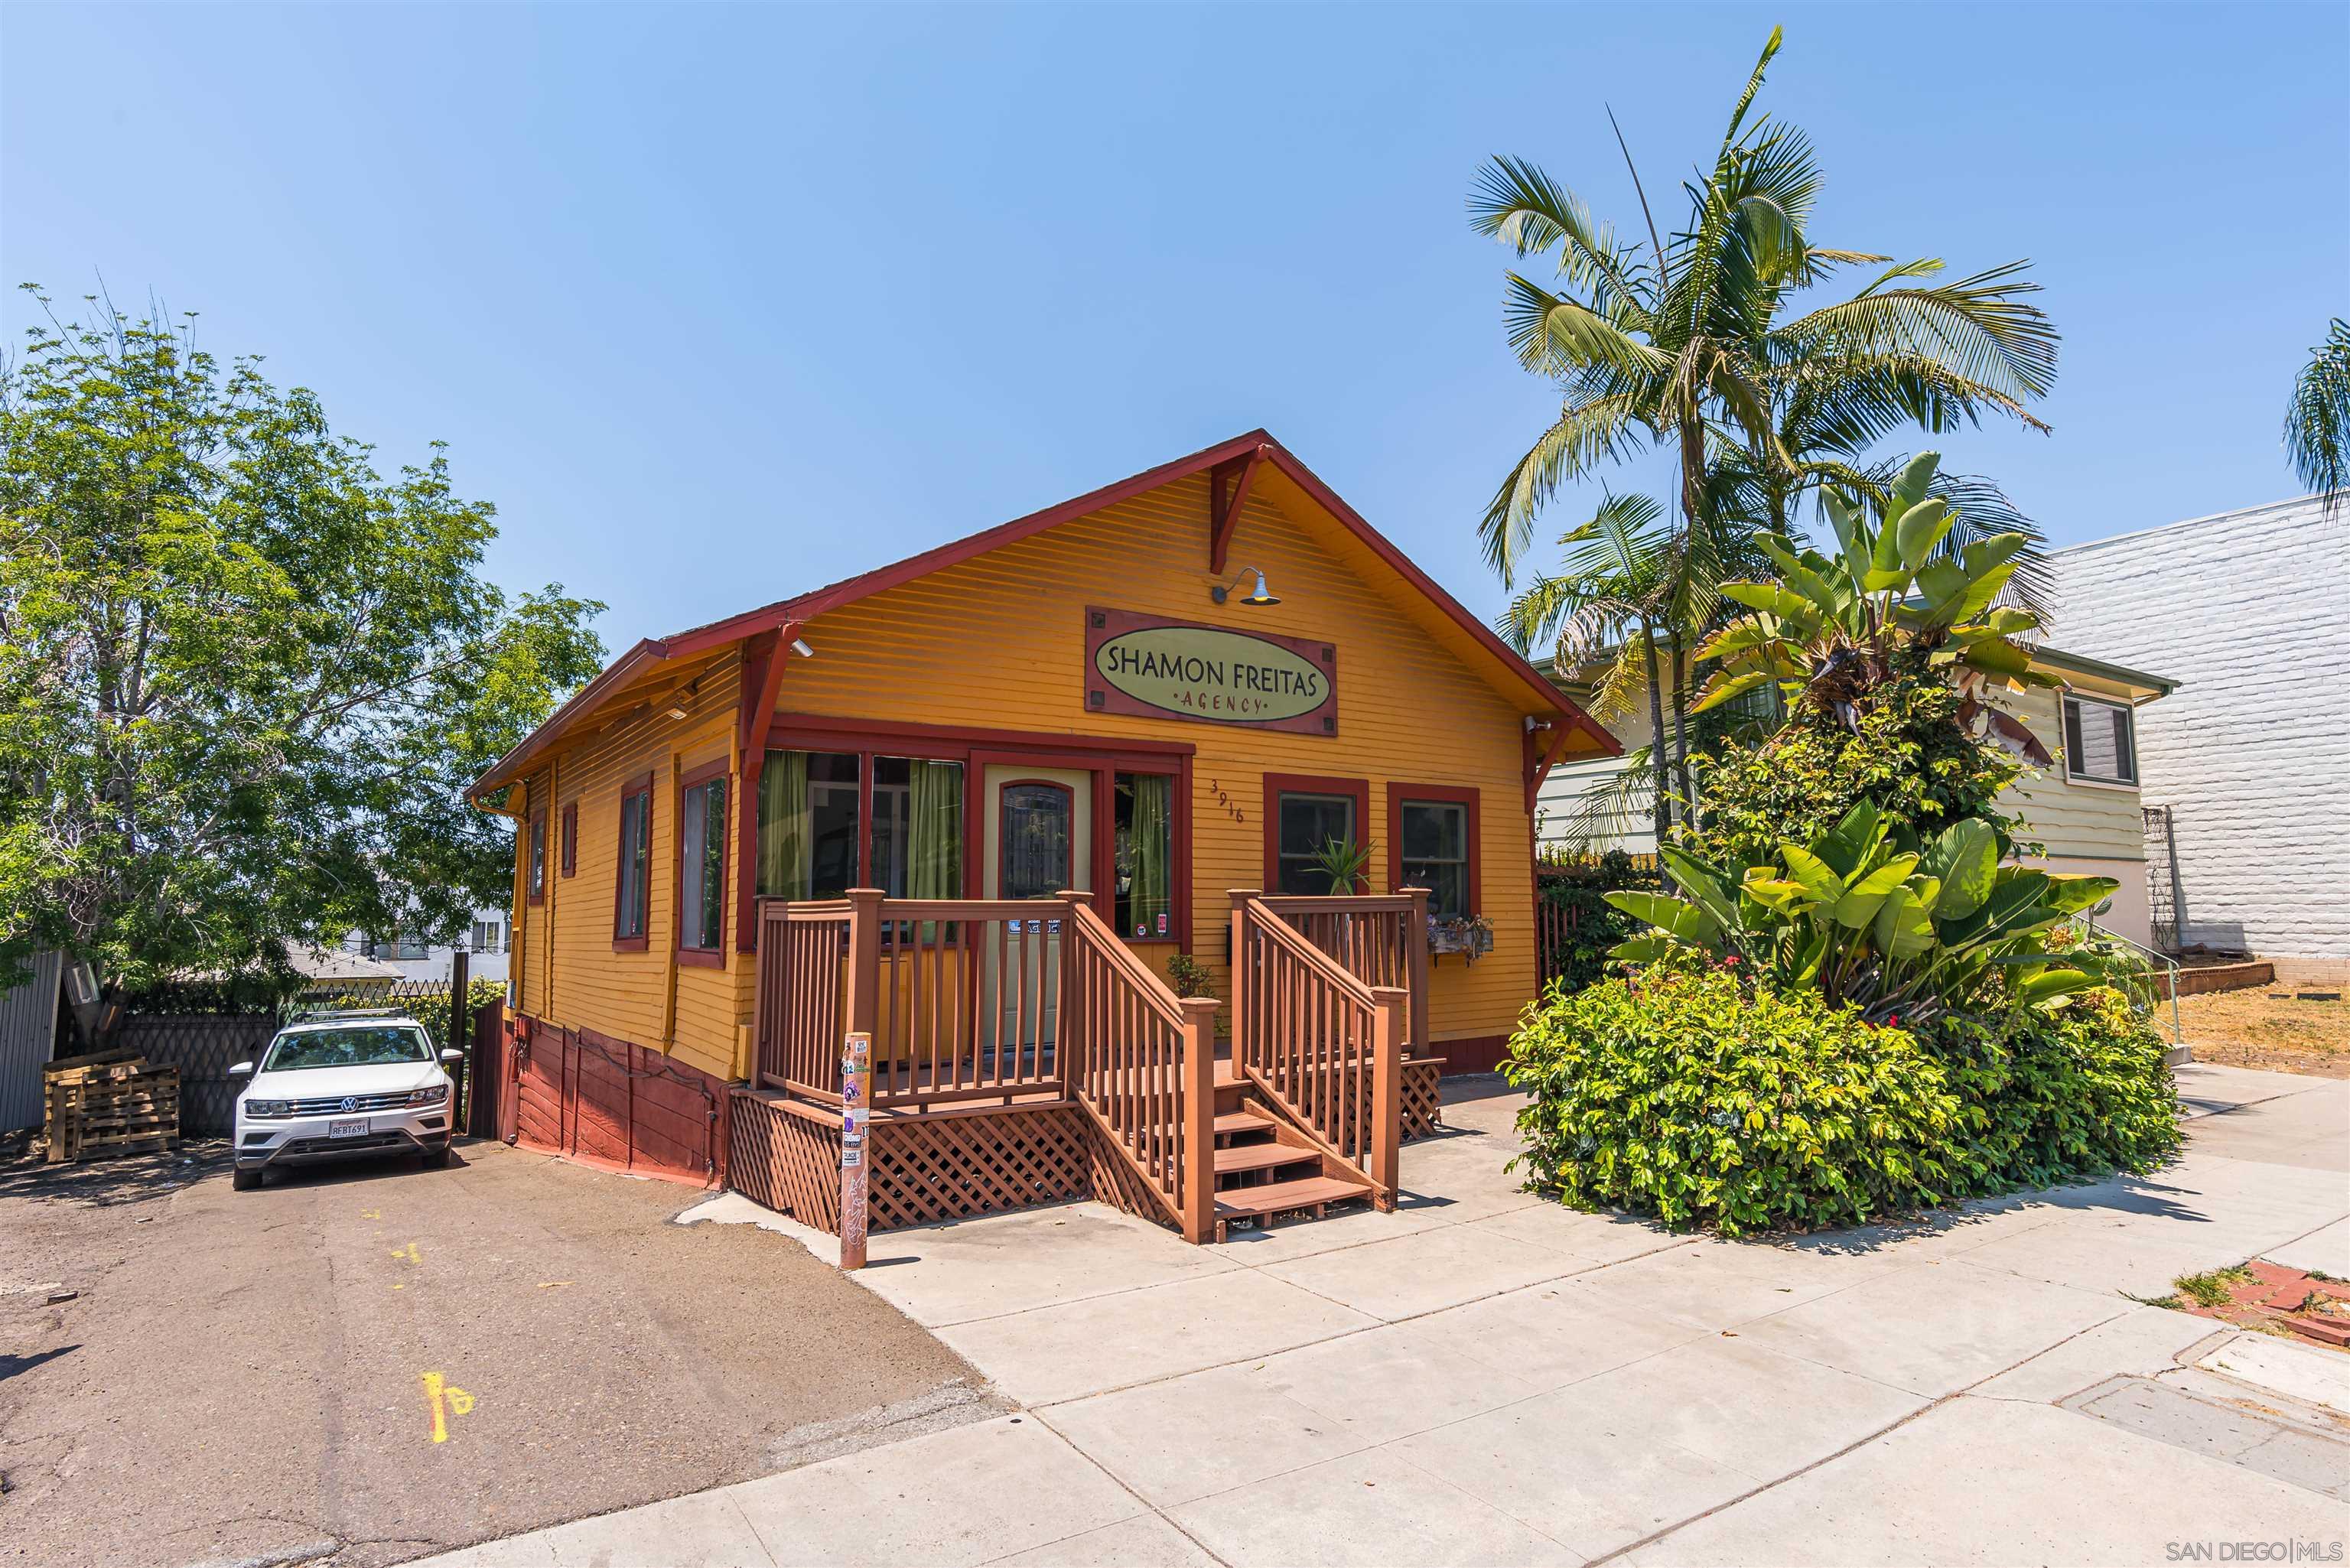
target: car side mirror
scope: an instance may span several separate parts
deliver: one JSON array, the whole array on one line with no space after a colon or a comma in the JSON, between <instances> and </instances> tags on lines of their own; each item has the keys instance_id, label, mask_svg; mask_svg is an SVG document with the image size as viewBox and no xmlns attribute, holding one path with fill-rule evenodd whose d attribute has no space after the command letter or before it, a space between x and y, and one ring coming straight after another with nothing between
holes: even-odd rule
<instances>
[{"instance_id":1,"label":"car side mirror","mask_svg":"<svg viewBox=\"0 0 2350 1568\"><path fill-rule=\"evenodd\" d=\"M226 1070L229 1077L249 1077L255 1073L255 1063L248 1061L233 1064Z\"/></svg>"},{"instance_id":2,"label":"car side mirror","mask_svg":"<svg viewBox=\"0 0 2350 1568\"><path fill-rule=\"evenodd\" d=\"M439 1053L439 1059L443 1063L455 1063L463 1060L463 1054L459 1050L452 1048L445 1048Z\"/></svg>"}]
</instances>

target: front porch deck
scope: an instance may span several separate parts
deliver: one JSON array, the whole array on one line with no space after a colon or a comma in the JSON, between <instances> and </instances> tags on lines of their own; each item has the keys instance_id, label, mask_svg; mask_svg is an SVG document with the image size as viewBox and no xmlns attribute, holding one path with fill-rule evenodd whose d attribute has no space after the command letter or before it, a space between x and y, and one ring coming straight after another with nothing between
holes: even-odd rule
<instances>
[{"instance_id":1,"label":"front porch deck","mask_svg":"<svg viewBox=\"0 0 2350 1568\"><path fill-rule=\"evenodd\" d=\"M758 948L757 1073L729 1115L731 1184L756 1200L837 1234L844 1116L839 1043L850 1033L869 1036L873 1066L867 1124L868 1230L878 1231L1089 1197L1202 1242L1289 1214L1355 1201L1392 1208L1398 1146L1438 1125L1440 1057L1404 1052L1419 1013L1414 989L1367 981L1349 963L1381 980L1426 976L1424 905L1414 896L1284 901L1234 895L1235 1013L1230 1040L1217 1040L1213 999L1180 999L1102 923L1085 894L1027 901L903 900L856 889L837 902L763 902Z\"/></svg>"}]
</instances>

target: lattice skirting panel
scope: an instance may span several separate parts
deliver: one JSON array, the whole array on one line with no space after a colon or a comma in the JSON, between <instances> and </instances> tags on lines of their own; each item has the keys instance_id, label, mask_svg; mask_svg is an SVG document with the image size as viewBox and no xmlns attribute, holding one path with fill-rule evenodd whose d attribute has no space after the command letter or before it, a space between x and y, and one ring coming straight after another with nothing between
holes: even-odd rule
<instances>
[{"instance_id":1,"label":"lattice skirting panel","mask_svg":"<svg viewBox=\"0 0 2350 1568\"><path fill-rule=\"evenodd\" d=\"M837 1119L829 1123L788 1106L779 1095L735 1088L729 1120L731 1142L728 1186L767 1208L788 1214L815 1228L838 1233L840 1133Z\"/></svg>"},{"instance_id":2,"label":"lattice skirting panel","mask_svg":"<svg viewBox=\"0 0 2350 1568\"><path fill-rule=\"evenodd\" d=\"M873 1160L868 1199L869 1227L880 1231L971 1217L977 1214L1080 1199L1094 1195L1090 1156L1080 1112L1069 1106L905 1118L875 1123L871 1133Z\"/></svg>"},{"instance_id":3,"label":"lattice skirting panel","mask_svg":"<svg viewBox=\"0 0 2350 1568\"><path fill-rule=\"evenodd\" d=\"M1430 1136L1440 1127L1440 1064L1433 1062L1404 1064L1399 1090L1401 1127L1400 1137L1405 1142Z\"/></svg>"},{"instance_id":4,"label":"lattice skirting panel","mask_svg":"<svg viewBox=\"0 0 2350 1568\"><path fill-rule=\"evenodd\" d=\"M1076 1107L1060 1106L877 1120L869 1126L868 1229L879 1231L1090 1198L1164 1224L1165 1215ZM737 1089L732 1109L730 1185L755 1201L831 1233L837 1233L840 1136L836 1117L772 1093Z\"/></svg>"}]
</instances>

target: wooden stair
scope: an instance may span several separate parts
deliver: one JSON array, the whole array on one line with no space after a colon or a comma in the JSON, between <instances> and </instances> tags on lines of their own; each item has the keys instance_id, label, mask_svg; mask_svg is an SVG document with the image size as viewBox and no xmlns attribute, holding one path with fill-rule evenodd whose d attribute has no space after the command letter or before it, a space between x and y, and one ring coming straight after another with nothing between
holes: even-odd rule
<instances>
[{"instance_id":1,"label":"wooden stair","mask_svg":"<svg viewBox=\"0 0 2350 1568\"><path fill-rule=\"evenodd\" d=\"M1219 1063L1215 1137L1215 1241L1223 1242L1232 1224L1269 1228L1280 1216L1307 1213L1318 1220L1334 1205L1371 1199L1370 1187L1328 1169L1323 1151L1263 1108L1246 1102L1242 1082L1230 1076L1228 1064Z\"/></svg>"}]
</instances>

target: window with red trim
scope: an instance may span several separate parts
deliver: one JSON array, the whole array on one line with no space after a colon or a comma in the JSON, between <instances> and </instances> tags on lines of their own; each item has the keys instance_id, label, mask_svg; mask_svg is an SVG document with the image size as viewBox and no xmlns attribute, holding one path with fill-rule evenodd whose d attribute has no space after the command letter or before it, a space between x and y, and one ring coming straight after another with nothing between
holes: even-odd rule
<instances>
[{"instance_id":1,"label":"window with red trim","mask_svg":"<svg viewBox=\"0 0 2350 1568\"><path fill-rule=\"evenodd\" d=\"M531 812L528 827L526 888L528 903L536 904L544 902L546 882L546 813L543 806Z\"/></svg>"},{"instance_id":2,"label":"window with red trim","mask_svg":"<svg viewBox=\"0 0 2350 1568\"><path fill-rule=\"evenodd\" d=\"M1272 893L1315 896L1366 891L1367 874L1351 888L1334 888L1324 864L1332 845L1362 848L1368 843L1367 783L1357 779L1268 774L1264 781L1264 887Z\"/></svg>"},{"instance_id":3,"label":"window with red trim","mask_svg":"<svg viewBox=\"0 0 2350 1568\"><path fill-rule=\"evenodd\" d=\"M577 870L577 802L565 804L562 811L559 836L559 860L561 875L566 877L573 877Z\"/></svg>"},{"instance_id":4,"label":"window with red trim","mask_svg":"<svg viewBox=\"0 0 2350 1568\"><path fill-rule=\"evenodd\" d=\"M1480 796L1474 788L1399 784L1388 784L1389 877L1390 888L1421 887L1430 889L1429 913L1436 919L1461 919L1480 912Z\"/></svg>"},{"instance_id":5,"label":"window with red trim","mask_svg":"<svg viewBox=\"0 0 2350 1568\"><path fill-rule=\"evenodd\" d=\"M616 868L614 948L640 951L648 946L650 849L651 826L652 775L649 772L623 787L619 808L619 838Z\"/></svg>"},{"instance_id":6,"label":"window with red trim","mask_svg":"<svg viewBox=\"0 0 2350 1568\"><path fill-rule=\"evenodd\" d=\"M728 829L726 763L722 760L687 773L681 780L677 840L679 845L677 944L681 961L723 966Z\"/></svg>"}]
</instances>

